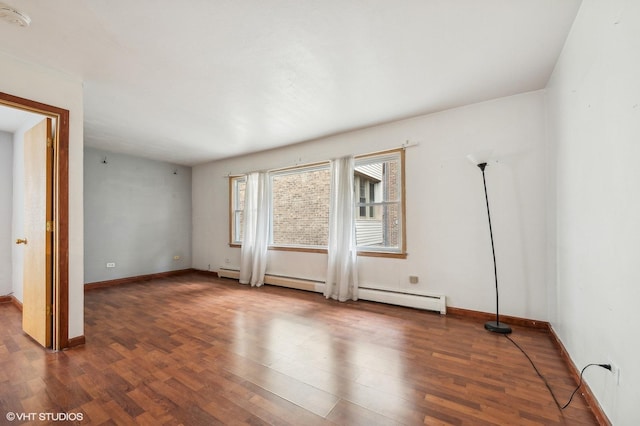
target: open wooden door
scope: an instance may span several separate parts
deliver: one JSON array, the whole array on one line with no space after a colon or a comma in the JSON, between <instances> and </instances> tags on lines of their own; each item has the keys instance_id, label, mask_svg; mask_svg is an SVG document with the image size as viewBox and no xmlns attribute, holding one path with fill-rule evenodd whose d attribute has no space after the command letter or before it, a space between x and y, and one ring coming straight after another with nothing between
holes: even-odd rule
<instances>
[{"instance_id":1,"label":"open wooden door","mask_svg":"<svg viewBox=\"0 0 640 426\"><path fill-rule=\"evenodd\" d=\"M79 336L69 339L69 310L70 306L69 293L69 153L70 127L69 110L5 93L0 91L0 106L4 106L37 113L52 118L55 129L54 133L53 196L54 209L53 256L53 324L52 349L59 350L84 344L84 336Z\"/></svg>"},{"instance_id":2,"label":"open wooden door","mask_svg":"<svg viewBox=\"0 0 640 426\"><path fill-rule=\"evenodd\" d=\"M24 245L23 314L23 330L44 347L52 347L52 301L53 279L53 158L52 120L47 118L26 132L24 138L24 169L25 175L24 238L15 242Z\"/></svg>"}]
</instances>

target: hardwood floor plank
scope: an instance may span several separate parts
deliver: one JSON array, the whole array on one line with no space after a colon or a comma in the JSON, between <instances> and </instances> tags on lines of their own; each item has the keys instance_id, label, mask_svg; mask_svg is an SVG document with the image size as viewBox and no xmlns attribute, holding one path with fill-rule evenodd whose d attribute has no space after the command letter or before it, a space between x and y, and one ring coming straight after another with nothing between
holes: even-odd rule
<instances>
[{"instance_id":1,"label":"hardwood floor plank","mask_svg":"<svg viewBox=\"0 0 640 426\"><path fill-rule=\"evenodd\" d=\"M85 345L58 353L43 350L21 332L21 313L11 304L0 304L0 381L0 410L18 412L83 412L86 424L115 425L216 425L392 425L594 425L598 424L580 394L564 412L559 411L546 388L522 353L507 339L484 330L481 321L362 301L339 303L314 293L269 286L254 288L200 274L190 274L92 290L85 295ZM512 338L528 352L560 400L565 400L576 385L548 332L515 326Z\"/></svg>"},{"instance_id":2,"label":"hardwood floor plank","mask_svg":"<svg viewBox=\"0 0 640 426\"><path fill-rule=\"evenodd\" d=\"M270 368L242 358L236 358L234 363L225 366L225 369L242 378L253 383L270 392L296 404L305 409L322 417L326 416L333 408L338 401L338 397L334 395L295 379Z\"/></svg>"},{"instance_id":3,"label":"hardwood floor plank","mask_svg":"<svg viewBox=\"0 0 640 426\"><path fill-rule=\"evenodd\" d=\"M130 425L135 423L134 418L128 413L118 404L114 401L108 401L104 403L105 410L109 413L110 421L117 425Z\"/></svg>"},{"instance_id":4,"label":"hardwood floor plank","mask_svg":"<svg viewBox=\"0 0 640 426\"><path fill-rule=\"evenodd\" d=\"M99 400L93 400L84 404L80 407L84 415L85 420L90 424L102 424L110 420L110 415L106 408Z\"/></svg>"},{"instance_id":5,"label":"hardwood floor plank","mask_svg":"<svg viewBox=\"0 0 640 426\"><path fill-rule=\"evenodd\" d=\"M224 425L224 423L197 405L191 404L185 407L181 407L176 409L170 413L179 424L190 425L209 425L213 426L218 425Z\"/></svg>"},{"instance_id":6,"label":"hardwood floor plank","mask_svg":"<svg viewBox=\"0 0 640 426\"><path fill-rule=\"evenodd\" d=\"M327 417L327 419L339 425L355 425L360 424L370 426L386 426L397 425L398 422L382 415L345 400L341 399Z\"/></svg>"}]
</instances>

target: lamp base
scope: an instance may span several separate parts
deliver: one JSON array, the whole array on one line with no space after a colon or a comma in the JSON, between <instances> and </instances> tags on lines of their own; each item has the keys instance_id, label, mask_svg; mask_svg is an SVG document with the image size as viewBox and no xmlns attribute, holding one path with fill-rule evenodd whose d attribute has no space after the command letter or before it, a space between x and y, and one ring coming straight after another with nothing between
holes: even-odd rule
<instances>
[{"instance_id":1,"label":"lamp base","mask_svg":"<svg viewBox=\"0 0 640 426\"><path fill-rule=\"evenodd\" d=\"M511 327L506 324L501 322L492 321L485 323L485 325L484 326L486 330L497 333L504 334L508 334L512 332L512 331Z\"/></svg>"}]
</instances>

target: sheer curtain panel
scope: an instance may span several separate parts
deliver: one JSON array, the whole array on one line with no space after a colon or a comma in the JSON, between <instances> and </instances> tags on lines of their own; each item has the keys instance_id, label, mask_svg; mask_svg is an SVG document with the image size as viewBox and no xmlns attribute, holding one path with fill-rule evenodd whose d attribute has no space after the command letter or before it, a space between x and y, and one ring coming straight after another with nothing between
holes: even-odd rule
<instances>
[{"instance_id":1,"label":"sheer curtain panel","mask_svg":"<svg viewBox=\"0 0 640 426\"><path fill-rule=\"evenodd\" d=\"M355 226L354 197L354 158L351 156L333 160L331 164L331 188L329 216L328 263L324 295L328 298L332 298L340 301L357 300L358 279L357 268L357 250Z\"/></svg>"},{"instance_id":2,"label":"sheer curtain panel","mask_svg":"<svg viewBox=\"0 0 640 426\"><path fill-rule=\"evenodd\" d=\"M266 268L269 233L269 204L270 200L267 174L263 172L255 172L247 175L246 180L243 228L243 236L241 249L240 276L238 281L242 284L251 284L251 286L263 286Z\"/></svg>"}]
</instances>

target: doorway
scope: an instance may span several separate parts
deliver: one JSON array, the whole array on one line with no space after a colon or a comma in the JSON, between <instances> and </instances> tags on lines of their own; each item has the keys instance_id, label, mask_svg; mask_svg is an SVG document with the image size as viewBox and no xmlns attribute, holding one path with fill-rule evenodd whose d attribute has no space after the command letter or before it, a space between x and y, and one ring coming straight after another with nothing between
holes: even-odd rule
<instances>
[{"instance_id":1,"label":"doorway","mask_svg":"<svg viewBox=\"0 0 640 426\"><path fill-rule=\"evenodd\" d=\"M0 92L0 105L36 113L54 119L56 137L54 142L53 161L53 177L54 181L53 194L53 240L52 244L53 256L52 321L53 325L52 336L52 349L61 350L70 346L68 334L69 308L68 253L68 237L69 233L68 212L68 178L69 120L69 111L64 109L23 98Z\"/></svg>"}]
</instances>

